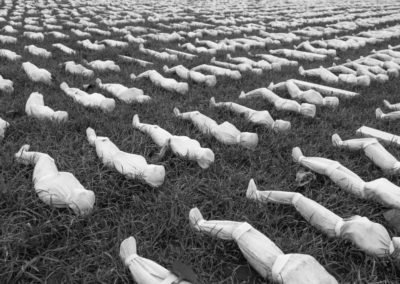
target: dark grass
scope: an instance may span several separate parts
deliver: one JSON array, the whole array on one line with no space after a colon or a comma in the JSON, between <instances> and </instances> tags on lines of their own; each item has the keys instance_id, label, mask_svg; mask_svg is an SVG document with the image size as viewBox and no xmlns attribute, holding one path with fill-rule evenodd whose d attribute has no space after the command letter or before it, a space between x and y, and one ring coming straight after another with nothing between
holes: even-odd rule
<instances>
[{"instance_id":1,"label":"dark grass","mask_svg":"<svg viewBox=\"0 0 400 284\"><path fill-rule=\"evenodd\" d=\"M278 112L261 100L238 101L240 90L247 91L291 78L301 78L293 68L279 73L268 72L259 77L246 74L238 82L219 77L217 86L212 88L191 84L189 93L185 96L167 92L156 87L146 80L133 82L128 78L131 73L140 74L145 68L118 60L117 53L155 62L155 69L160 71L165 62L159 62L139 53L137 46L121 49L108 48L103 52L86 51L76 44L77 37L72 34L70 40L59 41L47 36L45 42L36 44L53 52L53 59L46 60L26 54L22 48L31 42L19 36L18 45L4 45L40 67L46 68L60 81L66 81L70 86L80 87L85 83L94 82L69 75L62 71L57 64L69 60L113 59L121 66L121 73L96 73L105 82L116 82L141 88L153 98L152 103L128 105L118 101L116 109L110 114L84 108L76 104L59 89L59 82L49 86L30 82L21 69L21 65L0 59L0 74L13 80L15 89L12 95L0 95L0 116L11 123L0 146L0 229L0 283L129 283L133 280L119 258L119 244L131 234L137 239L139 254L170 268L175 259L190 264L203 283L263 283L262 279L249 266L235 243L219 240L194 231L189 226L188 215L190 208L197 206L207 219L246 221L265 234L287 253L303 253L312 255L341 283L398 283L399 271L389 259L378 259L366 255L346 241L329 239L313 228L291 207L280 205L261 205L245 199L245 191L250 178L254 178L260 189L297 191L325 206L342 217L357 215L366 216L388 228L392 236L396 235L381 216L386 209L373 202L359 200L338 188L327 178L320 176L310 184L300 188L295 186L295 175L299 167L291 160L291 149L299 145L306 156L319 156L337 160L367 181L384 176L364 155L335 149L331 146L330 137L335 131L345 139L354 137L356 130L363 124L396 134L400 132L398 122L385 123L375 120L375 108L382 105L382 98L398 103L400 83L398 79L361 90L362 97L350 101L342 100L337 110L318 108L316 119L309 119L290 113ZM90 126L95 129L98 135L109 137L121 150L143 155L150 161L159 150L149 137L131 128L132 116L137 113L143 122L156 124L177 135L186 135L200 141L201 145L212 148L215 154L215 162L208 170L201 170L195 163L186 161L169 154L161 162L166 168L166 181L160 188L154 189L135 180L128 180L118 173L103 166L86 140L85 129ZM72 172L86 188L94 191L96 195L95 209L92 214L84 218L75 216L70 210L54 209L46 205L37 198L32 182L32 166L23 166L13 161L13 154L25 143L31 144L32 150L47 153L54 158L59 170ZM176 106L183 111L198 110L220 122L230 121L241 130L257 132L260 138L259 146L252 152L239 147L222 145L213 138L204 136L189 123L173 118L172 109ZM256 109L268 109L273 117L292 121L292 131L287 134L276 134L264 128L251 125L229 111L208 108L209 99L214 95L218 101L235 101ZM35 91L42 92L46 104L57 110L67 110L71 119L64 124L41 123L24 115L25 103L30 93ZM368 54L372 48L386 47L387 41L384 45L368 46L364 49L340 54L341 60ZM67 56L50 46L58 41L79 51L76 56ZM145 46L158 50L165 47L178 49L175 43L166 44L151 42ZM179 62L188 67L208 62L209 57L202 56L194 61ZM400 158L400 149L388 145L387 150ZM400 179L395 176L387 176L393 182L399 185ZM320 63L304 64L305 68L317 67ZM118 37L93 36L92 40ZM392 40L391 45L399 44L400 40ZM238 51L234 56L242 56L244 52ZM269 48L257 51L266 53Z\"/></svg>"}]
</instances>

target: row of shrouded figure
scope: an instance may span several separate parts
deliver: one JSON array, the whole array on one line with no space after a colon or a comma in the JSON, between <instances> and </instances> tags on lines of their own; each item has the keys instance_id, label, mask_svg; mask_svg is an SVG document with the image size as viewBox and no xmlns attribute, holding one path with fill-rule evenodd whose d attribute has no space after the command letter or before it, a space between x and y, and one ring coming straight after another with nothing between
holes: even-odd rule
<instances>
[{"instance_id":1,"label":"row of shrouded figure","mask_svg":"<svg viewBox=\"0 0 400 284\"><path fill-rule=\"evenodd\" d=\"M338 283L312 256L300 254L285 254L268 238L247 223L224 221L205 221L198 210L194 208L190 213L191 224L196 230L203 231L223 239L235 240L247 260L262 276L279 283ZM316 202L307 198L299 193L276 191L258 191L252 179L246 193L247 198L269 203L290 204L311 224L328 236L350 240L357 247L367 253L379 257L390 257L398 260L400 245L399 237L390 238L389 234L383 226L370 220L366 217L356 216L347 219L343 219ZM92 210L95 199L94 192L85 189L71 173L59 172L53 159L47 154L29 151L29 145L24 145L15 155L16 161L25 164L35 164L33 178L35 189L40 199L53 207L69 207L78 214L87 214ZM375 200L397 211L400 207L400 188L383 178L368 182L363 181L360 177L336 161L317 157L304 157L299 148L294 148L292 154L294 161L320 174L326 175L341 188L360 198ZM87 137L90 144L94 146L103 163L122 172L131 170L135 172L141 171L142 178L155 186L164 179L165 171L162 166L148 165L143 157L121 151L106 137L98 137L93 129L87 128ZM175 275L149 260L137 256L134 238L128 238L121 246L121 256L130 269L137 283L167 283L171 278L178 279ZM334 146L355 151L362 150L378 167L387 172L394 173L400 170L399 162L379 143L377 138L363 138L344 141L335 133L331 138ZM168 144L175 153L192 157L184 149L189 152L200 145L187 142L190 140L181 140L155 125L141 123L135 114L133 122L133 127L150 135L156 144L164 147ZM199 164L204 161L198 160ZM175 137L177 142L173 142Z\"/></svg>"}]
</instances>

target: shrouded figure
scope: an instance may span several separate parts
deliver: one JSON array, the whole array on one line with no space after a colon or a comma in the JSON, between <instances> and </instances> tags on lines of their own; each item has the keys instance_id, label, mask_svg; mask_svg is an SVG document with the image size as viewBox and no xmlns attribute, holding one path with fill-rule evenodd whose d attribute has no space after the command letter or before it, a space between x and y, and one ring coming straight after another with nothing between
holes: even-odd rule
<instances>
[{"instance_id":1,"label":"shrouded figure","mask_svg":"<svg viewBox=\"0 0 400 284\"><path fill-rule=\"evenodd\" d=\"M107 98L101 94L97 93L89 94L77 88L71 88L64 82L60 84L61 91L63 90L65 94L71 97L75 101L85 107L94 108L98 108L105 112L112 112L115 107L115 99Z\"/></svg>"},{"instance_id":2,"label":"shrouded figure","mask_svg":"<svg viewBox=\"0 0 400 284\"><path fill-rule=\"evenodd\" d=\"M174 79L170 78L166 78L164 77L155 70L148 70L138 75L137 77L133 78L134 79L145 78L149 78L152 83L156 86L158 86L164 89L182 94L186 94L188 92L189 88L188 84L185 82L178 82Z\"/></svg>"},{"instance_id":3,"label":"shrouded figure","mask_svg":"<svg viewBox=\"0 0 400 284\"><path fill-rule=\"evenodd\" d=\"M40 120L50 120L60 122L64 122L68 120L68 113L65 111L55 111L49 107L44 105L43 95L37 92L33 92L29 97L26 103L25 110L26 114L31 117L33 117Z\"/></svg>"},{"instance_id":4,"label":"shrouded figure","mask_svg":"<svg viewBox=\"0 0 400 284\"><path fill-rule=\"evenodd\" d=\"M6 121L0 118L0 140L1 142L4 138L6 129L8 128L10 124Z\"/></svg>"},{"instance_id":5,"label":"shrouded figure","mask_svg":"<svg viewBox=\"0 0 400 284\"><path fill-rule=\"evenodd\" d=\"M380 178L369 182L365 182L356 174L336 161L324 158L316 157L305 157L299 148L295 147L292 151L292 156L294 161L307 168L320 174L328 176L330 179L342 189L362 199L369 199L374 200L386 206L397 209L400 209L400 188L385 178Z\"/></svg>"},{"instance_id":6,"label":"shrouded figure","mask_svg":"<svg viewBox=\"0 0 400 284\"><path fill-rule=\"evenodd\" d=\"M31 80L35 82L41 82L46 84L51 85L52 81L52 76L50 72L45 69L41 68L39 68L33 64L29 62L24 62L23 64L22 62L22 67L25 72L30 79Z\"/></svg>"},{"instance_id":7,"label":"shrouded figure","mask_svg":"<svg viewBox=\"0 0 400 284\"><path fill-rule=\"evenodd\" d=\"M299 74L302 76L310 77L315 78L319 78L326 83L334 85L338 85L339 81L339 78L334 74L330 71L321 66L318 68L306 70L301 66L299 68Z\"/></svg>"},{"instance_id":8,"label":"shrouded figure","mask_svg":"<svg viewBox=\"0 0 400 284\"><path fill-rule=\"evenodd\" d=\"M304 115L304 116L313 118L316 113L316 109L315 105L311 104L305 103L300 104L294 100L284 99L280 97L268 89L266 88L259 88L246 93L242 91L239 97L241 99L262 98L274 105L277 110L286 111L290 111Z\"/></svg>"},{"instance_id":9,"label":"shrouded figure","mask_svg":"<svg viewBox=\"0 0 400 284\"><path fill-rule=\"evenodd\" d=\"M330 275L312 256L303 254L284 254L270 239L247 223L223 220L205 220L197 207L190 210L189 217L190 223L193 228L199 231L224 240L234 240L237 244L243 255L250 264L263 278L267 278L271 280L275 283L292 284L331 284L338 283L333 276Z\"/></svg>"},{"instance_id":10,"label":"shrouded figure","mask_svg":"<svg viewBox=\"0 0 400 284\"><path fill-rule=\"evenodd\" d=\"M145 158L140 155L133 154L121 151L114 143L112 143L108 137L98 137L92 128L87 128L86 133L89 144L95 147L97 155L107 167L113 168L128 178L133 179L140 179L153 187L157 187L163 184L165 176L165 170L163 166L159 165L153 165L146 162Z\"/></svg>"},{"instance_id":11,"label":"shrouded figure","mask_svg":"<svg viewBox=\"0 0 400 284\"><path fill-rule=\"evenodd\" d=\"M255 133L244 132L240 132L234 125L226 121L221 124L219 124L214 120L204 115L197 111L181 113L178 108L174 107L174 112L175 116L181 119L186 120L190 120L203 134L210 135L214 137L220 142L224 144L231 145L240 145L248 149L253 149L257 146L258 142L258 135Z\"/></svg>"},{"instance_id":12,"label":"shrouded figure","mask_svg":"<svg viewBox=\"0 0 400 284\"><path fill-rule=\"evenodd\" d=\"M91 70L87 68L80 64L77 64L73 61L68 61L59 65L64 66L66 72L67 72L74 75L78 75L86 77L90 77L94 76L94 71Z\"/></svg>"},{"instance_id":13,"label":"shrouded figure","mask_svg":"<svg viewBox=\"0 0 400 284\"><path fill-rule=\"evenodd\" d=\"M48 205L58 208L71 208L77 215L84 215L89 213L92 211L95 200L95 196L93 192L84 188L82 184L78 181L74 175L68 172L59 172L53 159L47 154L39 152L35 152L29 151L30 147L29 145L23 145L19 151L15 155L16 162L28 165L34 165L33 180L35 190L39 198Z\"/></svg>"},{"instance_id":14,"label":"shrouded figure","mask_svg":"<svg viewBox=\"0 0 400 284\"><path fill-rule=\"evenodd\" d=\"M4 79L0 74L0 91L5 92L3 93L9 94L13 93L14 89L13 86L13 82L11 80L7 79Z\"/></svg>"},{"instance_id":15,"label":"shrouded figure","mask_svg":"<svg viewBox=\"0 0 400 284\"><path fill-rule=\"evenodd\" d=\"M245 120L258 125L262 125L267 127L275 132L288 132L291 128L291 124L289 121L279 120L274 121L270 114L267 110L259 111L249 108L233 102L216 102L214 96L210 100L210 106L217 108L225 108L240 115L244 116Z\"/></svg>"},{"instance_id":16,"label":"shrouded figure","mask_svg":"<svg viewBox=\"0 0 400 284\"><path fill-rule=\"evenodd\" d=\"M112 94L113 96L126 103L143 103L148 101L152 99L151 98L150 96L144 94L143 90L134 87L130 88L124 86L120 84L114 83L107 83L103 84L101 80L98 77L96 80L96 85L100 88Z\"/></svg>"},{"instance_id":17,"label":"shrouded figure","mask_svg":"<svg viewBox=\"0 0 400 284\"><path fill-rule=\"evenodd\" d=\"M22 59L22 56L10 50L6 49L0 49L0 57L6 58L11 61L16 61Z\"/></svg>"},{"instance_id":18,"label":"shrouded figure","mask_svg":"<svg viewBox=\"0 0 400 284\"><path fill-rule=\"evenodd\" d=\"M218 76L224 76L232 78L230 79L238 80L242 78L241 74L239 71L221 67L206 64L202 64L192 68L191 70L198 71L202 71L213 74L213 75Z\"/></svg>"},{"instance_id":19,"label":"shrouded figure","mask_svg":"<svg viewBox=\"0 0 400 284\"><path fill-rule=\"evenodd\" d=\"M293 99L297 99L304 102L316 105L325 106L332 108L336 108L339 104L339 98L331 96L324 97L317 91L313 89L305 90L307 91L302 91L292 80L288 80L288 81L276 84L275 86L272 82L268 88L272 90L279 89L285 89Z\"/></svg>"},{"instance_id":20,"label":"shrouded figure","mask_svg":"<svg viewBox=\"0 0 400 284\"><path fill-rule=\"evenodd\" d=\"M362 217L357 215L346 219L340 217L318 203L308 198L304 197L301 193L281 191L258 191L253 179L251 179L247 190L246 197L252 199L265 203L274 203L292 205L302 216L306 221L329 237L336 238L341 238L349 240L356 246L363 251L368 254L379 257L388 257L399 258L400 242L400 238L396 237L390 238L389 234L385 228L380 224L371 221L366 217Z\"/></svg>"},{"instance_id":21,"label":"shrouded figure","mask_svg":"<svg viewBox=\"0 0 400 284\"><path fill-rule=\"evenodd\" d=\"M76 51L60 43L55 43L53 44L52 45L52 46L58 49L67 54L72 55L76 54Z\"/></svg>"},{"instance_id":22,"label":"shrouded figure","mask_svg":"<svg viewBox=\"0 0 400 284\"><path fill-rule=\"evenodd\" d=\"M177 136L173 135L167 131L157 125L141 123L137 114L133 118L132 124L133 128L137 129L145 133L151 137L155 144L156 144L161 148L160 155L161 158L166 152L169 147L173 153L179 157L188 159L189 160L196 161L201 168L205 169L209 167L214 161L215 156L212 150L208 148L201 147L199 142L186 136Z\"/></svg>"},{"instance_id":23,"label":"shrouded figure","mask_svg":"<svg viewBox=\"0 0 400 284\"><path fill-rule=\"evenodd\" d=\"M216 76L214 75L205 75L199 72L192 70L187 69L187 68L182 65L178 65L171 68L168 68L165 64L163 67L163 71L167 74L171 74L175 73L181 78L184 80L190 80L197 83L203 83L208 86L211 87L215 86L217 82Z\"/></svg>"},{"instance_id":24,"label":"shrouded figure","mask_svg":"<svg viewBox=\"0 0 400 284\"><path fill-rule=\"evenodd\" d=\"M103 72L110 71L119 72L121 71L120 68L114 61L110 60L106 60L104 61L100 60L96 60L89 62L85 60L82 60L83 63L98 71Z\"/></svg>"},{"instance_id":25,"label":"shrouded figure","mask_svg":"<svg viewBox=\"0 0 400 284\"><path fill-rule=\"evenodd\" d=\"M366 138L352 139L343 141L337 133L332 136L332 142L334 146L340 148L347 149L351 151L356 151L363 150L365 154L371 161L385 172L391 174L396 174L400 172L400 162L382 146L376 138Z\"/></svg>"},{"instance_id":26,"label":"shrouded figure","mask_svg":"<svg viewBox=\"0 0 400 284\"><path fill-rule=\"evenodd\" d=\"M138 284L171 284L175 283L184 284L190 284L190 282L184 281L179 281L179 277L174 274L170 271L153 261L146 258L142 257L137 254L137 248L136 241L134 237L129 237L122 242L120 246L120 258L129 269L134 280Z\"/></svg>"}]
</instances>

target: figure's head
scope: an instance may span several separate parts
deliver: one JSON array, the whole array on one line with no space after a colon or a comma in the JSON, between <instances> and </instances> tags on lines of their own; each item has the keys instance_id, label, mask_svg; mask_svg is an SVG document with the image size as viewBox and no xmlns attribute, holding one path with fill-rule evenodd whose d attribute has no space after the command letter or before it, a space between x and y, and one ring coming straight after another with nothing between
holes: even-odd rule
<instances>
[{"instance_id":1,"label":"figure's head","mask_svg":"<svg viewBox=\"0 0 400 284\"><path fill-rule=\"evenodd\" d=\"M258 143L258 136L256 133L242 132L240 135L240 140L239 144L244 147L251 150L255 149Z\"/></svg>"},{"instance_id":2,"label":"figure's head","mask_svg":"<svg viewBox=\"0 0 400 284\"><path fill-rule=\"evenodd\" d=\"M389 235L386 229L380 224L372 222L368 218L359 216L354 216L344 220L343 225L338 230L341 237L351 241L358 247L362 250L369 254L381 257L389 255L389 251L391 240Z\"/></svg>"},{"instance_id":3,"label":"figure's head","mask_svg":"<svg viewBox=\"0 0 400 284\"><path fill-rule=\"evenodd\" d=\"M331 108L336 108L339 104L339 99L336 97L326 97L322 100L324 101L324 105Z\"/></svg>"},{"instance_id":4,"label":"figure's head","mask_svg":"<svg viewBox=\"0 0 400 284\"><path fill-rule=\"evenodd\" d=\"M200 148L196 156L196 160L198 164L202 169L206 169L207 168L214 162L215 156L212 150L208 148Z\"/></svg>"},{"instance_id":5,"label":"figure's head","mask_svg":"<svg viewBox=\"0 0 400 284\"><path fill-rule=\"evenodd\" d=\"M276 283L293 283L300 284L317 283L336 284L338 283L334 277L328 273L322 265L313 257L309 255L301 254L284 254L278 256L275 262L282 263L284 265L273 265L272 272L272 280Z\"/></svg>"},{"instance_id":6,"label":"figure's head","mask_svg":"<svg viewBox=\"0 0 400 284\"><path fill-rule=\"evenodd\" d=\"M216 75L210 75L206 76L205 84L209 87L212 87L216 85L217 81L216 77L214 76Z\"/></svg>"},{"instance_id":7,"label":"figure's head","mask_svg":"<svg viewBox=\"0 0 400 284\"><path fill-rule=\"evenodd\" d=\"M95 196L94 192L89 190L83 189L78 189L79 193L75 195L73 199L71 199L69 203L69 207L73 210L75 214L80 215L85 215L89 214L92 210L95 202Z\"/></svg>"},{"instance_id":8,"label":"figure's head","mask_svg":"<svg viewBox=\"0 0 400 284\"><path fill-rule=\"evenodd\" d=\"M163 184L165 177L165 170L164 166L160 165L148 165L145 170L143 174L143 178L147 183L153 187L157 187Z\"/></svg>"},{"instance_id":9,"label":"figure's head","mask_svg":"<svg viewBox=\"0 0 400 284\"><path fill-rule=\"evenodd\" d=\"M101 102L100 107L104 112L112 112L114 110L115 106L115 100L113 99L107 98L105 99Z\"/></svg>"},{"instance_id":10,"label":"figure's head","mask_svg":"<svg viewBox=\"0 0 400 284\"><path fill-rule=\"evenodd\" d=\"M289 121L279 120L275 120L275 121L273 125L273 131L276 132L286 132L290 130L291 128L291 123Z\"/></svg>"},{"instance_id":11,"label":"figure's head","mask_svg":"<svg viewBox=\"0 0 400 284\"><path fill-rule=\"evenodd\" d=\"M315 118L316 110L316 106L312 104L304 103L301 105L300 113L305 116L313 118L314 116Z\"/></svg>"}]
</instances>

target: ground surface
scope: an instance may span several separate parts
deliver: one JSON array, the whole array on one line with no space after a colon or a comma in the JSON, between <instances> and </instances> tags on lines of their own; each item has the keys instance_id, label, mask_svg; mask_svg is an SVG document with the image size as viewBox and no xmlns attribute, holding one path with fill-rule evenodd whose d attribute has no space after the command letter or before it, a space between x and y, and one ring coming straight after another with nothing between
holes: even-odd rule
<instances>
[{"instance_id":1,"label":"ground surface","mask_svg":"<svg viewBox=\"0 0 400 284\"><path fill-rule=\"evenodd\" d=\"M219 101L237 101L241 90L247 91L292 78L300 78L295 67L279 73L266 72L261 76L246 74L238 81L218 77L218 83L213 89L190 83L190 92L183 96L154 87L147 79L133 83L128 76L132 73L138 74L147 69L134 64L127 64L117 60L117 53L153 61L160 73L165 62L156 61L139 53L136 45L121 49L108 48L103 52L88 51L76 44L78 38L73 35L62 43L78 51L76 56L68 56L52 48L51 44L60 41L47 36L45 41L36 45L53 51L53 57L49 60L30 55L22 49L32 42L18 34L18 45L0 45L23 55L23 61L29 61L50 71L57 79L52 86L30 82L21 68L21 64L0 59L0 74L14 82L15 93L0 95L0 116L11 123L0 146L0 283L129 283L133 280L118 256L121 241L131 235L137 239L139 254L170 268L175 259L191 265L202 283L260 283L264 281L246 262L235 243L216 239L194 231L189 227L188 214L191 208L198 207L207 219L246 221L273 240L284 252L311 254L341 283L398 283L399 271L390 260L372 258L345 241L329 239L311 226L291 207L282 205L260 205L244 198L249 179L254 178L260 189L297 191L318 202L343 217L355 215L365 216L386 226L392 236L398 233L390 229L381 215L386 209L374 202L362 201L341 190L327 178L318 175L317 180L303 187L296 187L295 176L299 167L291 160L291 149L300 146L305 155L326 157L340 162L367 181L384 176L363 154L337 150L332 147L330 138L333 133L338 133L344 138L353 138L358 127L365 125L393 133L400 133L398 122L385 123L375 120L375 108L382 105L382 99L399 102L400 79L394 79L385 84L372 84L369 88L357 89L363 96L353 100L341 100L337 110L318 108L314 120L290 113L275 111L272 106L261 100L250 100L242 103L254 109L267 109L273 117L292 121L292 131L287 134L276 134L262 127L255 127L231 112L208 108L209 99L213 96ZM199 141L203 146L212 148L215 154L215 162L208 170L202 170L194 163L180 159L170 154L160 162L166 167L166 181L160 188L153 189L136 180L129 180L118 173L103 166L86 139L85 131L90 125L99 135L108 137L124 151L140 154L150 160L159 150L150 138L131 127L132 116L137 113L143 122L157 124L175 134L186 135ZM78 62L84 58L89 61L97 59L113 59L121 66L121 73L96 73L104 82L114 82L141 88L154 99L147 105L128 105L119 101L114 112L108 114L84 108L65 96L59 88L59 82L65 81L75 88L92 81L68 75L57 64L70 60ZM75 216L72 211L51 208L38 199L32 184L32 166L23 166L14 161L13 154L24 144L30 144L32 149L47 153L54 158L59 169L73 173L85 187L96 192L96 202L94 212L86 217ZM257 132L260 139L256 151L249 151L237 146L224 146L213 138L204 136L190 124L174 118L171 110L176 106L185 111L198 110L221 123L227 119L243 131ZM34 90L44 95L46 105L68 111L71 120L62 125L42 122L27 117L24 112L25 101ZM370 53L372 49L384 48L389 44L400 44L400 40L393 40L384 44L339 54L340 62ZM176 43L164 44L151 41L146 47L159 50L163 47L177 48ZM210 57L202 56L198 60L181 62L188 68L209 61ZM400 149L389 145L388 149L395 157L400 157ZM107 38L120 39L117 35L106 37L93 35L92 40ZM387 176L393 183L400 184L398 176ZM301 62L306 69L320 65ZM71 35L68 27L61 32ZM267 54L267 49L253 49ZM100 23L99 28L107 29L106 25ZM246 55L241 50L234 55ZM331 62L324 62L323 66L330 66ZM219 38L208 37L215 41Z\"/></svg>"}]
</instances>

